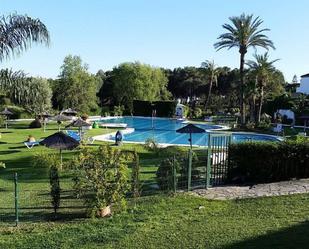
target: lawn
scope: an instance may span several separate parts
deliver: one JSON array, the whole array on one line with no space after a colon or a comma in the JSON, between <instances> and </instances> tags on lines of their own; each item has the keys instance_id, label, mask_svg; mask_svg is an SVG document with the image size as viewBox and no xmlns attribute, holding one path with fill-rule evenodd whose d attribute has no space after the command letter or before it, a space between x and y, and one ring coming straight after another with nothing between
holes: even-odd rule
<instances>
[{"instance_id":1,"label":"lawn","mask_svg":"<svg viewBox=\"0 0 309 249\"><path fill-rule=\"evenodd\" d=\"M12 228L2 229L0 237L0 248L232 248L307 248L309 241L309 208L309 195L302 195L234 201L211 201L196 197L179 194L173 197L165 196L143 197L134 209L108 219L99 219L95 220L85 219L79 219L63 222L44 222L22 225L18 229Z\"/></svg>"},{"instance_id":2,"label":"lawn","mask_svg":"<svg viewBox=\"0 0 309 249\"><path fill-rule=\"evenodd\" d=\"M74 198L72 192L72 171L62 171L61 178L62 198L59 220L55 222L50 220L52 212L49 196L49 184L45 167L32 167L32 159L35 153L51 153L55 151L40 146L29 150L22 143L30 133L38 139L53 133L57 129L56 125L49 125L47 132L43 133L42 129L27 129L27 123L17 123L7 130L2 129L2 137L0 141L0 160L6 163L7 169L0 169L0 248L173 248L306 248L309 242L309 195L300 195L231 201L211 201L185 194L178 194L174 196L161 195L145 196L140 198L135 207L130 201L127 211L107 219L87 219L84 215L83 203ZM126 150L137 150L141 158L142 176L144 180L153 180L156 167L162 157L146 150L140 145L125 145L121 147ZM20 224L18 228L13 227L14 223L13 173L18 171L20 186ZM101 134L112 131L104 129L90 130L89 135ZM65 159L72 157L77 151L69 151L64 154ZM97 142L90 146L94 148L103 143Z\"/></svg>"},{"instance_id":3,"label":"lawn","mask_svg":"<svg viewBox=\"0 0 309 249\"><path fill-rule=\"evenodd\" d=\"M28 129L29 122L19 122L12 124L8 130L1 129L2 137L0 140L0 160L6 164L6 169L0 169L0 207L2 211L0 214L0 226L10 224L14 221L14 202L13 189L14 185L13 178L14 173L17 172L19 180L19 201L21 210L20 215L21 222L38 221L48 218L52 212L50 203L49 194L50 189L47 168L33 166L33 157L42 153L60 153L57 151L40 146L36 146L31 149L26 148L23 143L30 134L37 139L41 139L57 131L58 129L56 124L50 124L45 134L42 129ZM72 186L72 176L74 172L67 170L61 171L62 206L62 213L64 218L71 215L80 216L84 211L80 202L73 197ZM157 164L160 159L152 157L150 152L144 149L143 146L137 145L133 146L128 144L120 147L125 150L137 150L141 158L141 162L143 166L141 178L153 183ZM89 136L113 132L115 130L99 128L91 130L86 134ZM79 152L76 150L63 152L64 161L72 157ZM95 143L87 146L95 148L104 143L103 142L95 141Z\"/></svg>"}]
</instances>

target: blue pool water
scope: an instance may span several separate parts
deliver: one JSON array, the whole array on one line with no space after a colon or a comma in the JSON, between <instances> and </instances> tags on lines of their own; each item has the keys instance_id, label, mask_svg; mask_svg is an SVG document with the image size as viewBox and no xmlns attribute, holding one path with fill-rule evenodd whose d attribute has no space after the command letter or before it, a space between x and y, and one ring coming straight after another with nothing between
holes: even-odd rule
<instances>
[{"instance_id":1,"label":"blue pool water","mask_svg":"<svg viewBox=\"0 0 309 249\"><path fill-rule=\"evenodd\" d=\"M181 145L188 145L188 140L189 134L184 134L176 133L176 130L186 125L188 125L182 121L173 119L169 119L157 118L153 119L144 117L123 117L119 118L116 118L101 120L100 123L126 123L128 128L133 128L136 130L132 133L124 135L124 141L135 142L145 142L148 138L154 139L158 143L172 144ZM234 142L249 141L279 141L279 138L274 136L261 134L249 133L232 133L232 139ZM193 145L203 146L207 145L209 133L212 132L218 133L214 130L222 127L215 125L201 124L197 124L197 126L206 130L206 133L198 134L192 134L192 141Z\"/></svg>"}]
</instances>

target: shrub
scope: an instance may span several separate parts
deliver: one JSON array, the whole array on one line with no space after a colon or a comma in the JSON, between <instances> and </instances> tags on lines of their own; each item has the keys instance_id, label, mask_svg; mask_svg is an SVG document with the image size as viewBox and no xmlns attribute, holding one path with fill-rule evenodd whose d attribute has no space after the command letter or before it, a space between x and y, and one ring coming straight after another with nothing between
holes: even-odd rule
<instances>
[{"instance_id":1,"label":"shrub","mask_svg":"<svg viewBox=\"0 0 309 249\"><path fill-rule=\"evenodd\" d=\"M38 119L33 120L30 124L29 127L30 128L32 129L33 128L41 128L42 126L41 121Z\"/></svg>"},{"instance_id":2,"label":"shrub","mask_svg":"<svg viewBox=\"0 0 309 249\"><path fill-rule=\"evenodd\" d=\"M271 126L271 124L265 121L262 121L258 123L256 127L258 129L265 130L269 130Z\"/></svg>"},{"instance_id":3,"label":"shrub","mask_svg":"<svg viewBox=\"0 0 309 249\"><path fill-rule=\"evenodd\" d=\"M113 212L120 211L126 207L125 195L128 190L128 163L131 159L130 155L119 150L106 145L104 145L95 150L84 148L77 159L74 160L73 164L77 174L74 180L74 187L78 198L83 198L88 208L88 214L92 217L98 216L101 217L106 216L106 211L110 215L109 211L112 207Z\"/></svg>"},{"instance_id":4,"label":"shrub","mask_svg":"<svg viewBox=\"0 0 309 249\"><path fill-rule=\"evenodd\" d=\"M246 124L246 128L250 130L253 130L255 127L255 123L253 122L249 122Z\"/></svg>"},{"instance_id":5,"label":"shrub","mask_svg":"<svg viewBox=\"0 0 309 249\"><path fill-rule=\"evenodd\" d=\"M156 139L148 138L145 142L144 146L147 150L152 152L156 154L160 151L160 149L158 143L154 140Z\"/></svg>"},{"instance_id":6,"label":"shrub","mask_svg":"<svg viewBox=\"0 0 309 249\"><path fill-rule=\"evenodd\" d=\"M114 106L114 116L122 116L125 109L123 105L118 105L120 106Z\"/></svg>"},{"instance_id":7,"label":"shrub","mask_svg":"<svg viewBox=\"0 0 309 249\"><path fill-rule=\"evenodd\" d=\"M161 190L167 191L171 191L173 189L174 183L174 167L176 167L176 172L180 170L180 160L177 160L176 157L170 157L165 159L160 163L160 164L157 170L156 175L156 179L159 186Z\"/></svg>"},{"instance_id":8,"label":"shrub","mask_svg":"<svg viewBox=\"0 0 309 249\"><path fill-rule=\"evenodd\" d=\"M184 108L183 116L186 117L188 117L190 113L190 108L189 107L185 105Z\"/></svg>"},{"instance_id":9,"label":"shrub","mask_svg":"<svg viewBox=\"0 0 309 249\"><path fill-rule=\"evenodd\" d=\"M261 183L288 180L294 178L309 178L309 143L305 141L289 141L280 143L268 142L252 142L235 144L231 144L229 148L229 164L228 181L230 182L237 181L249 183Z\"/></svg>"},{"instance_id":10,"label":"shrub","mask_svg":"<svg viewBox=\"0 0 309 249\"><path fill-rule=\"evenodd\" d=\"M37 154L34 156L33 165L36 167L42 167L48 169L49 173L50 187L51 203L54 211L55 217L60 206L61 194L60 182L59 177L59 170L61 167L61 163L59 159L59 155L57 154L53 154L39 153L41 154Z\"/></svg>"},{"instance_id":11,"label":"shrub","mask_svg":"<svg viewBox=\"0 0 309 249\"><path fill-rule=\"evenodd\" d=\"M198 119L201 118L203 113L201 108L197 107L195 107L193 111L193 114L194 118Z\"/></svg>"}]
</instances>

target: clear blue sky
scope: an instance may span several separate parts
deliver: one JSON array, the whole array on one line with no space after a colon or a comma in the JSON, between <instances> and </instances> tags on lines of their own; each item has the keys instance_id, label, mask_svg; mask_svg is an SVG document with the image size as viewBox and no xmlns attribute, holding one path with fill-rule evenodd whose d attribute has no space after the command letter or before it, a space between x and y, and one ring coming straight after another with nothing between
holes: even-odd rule
<instances>
[{"instance_id":1,"label":"clear blue sky","mask_svg":"<svg viewBox=\"0 0 309 249\"><path fill-rule=\"evenodd\" d=\"M271 29L268 35L274 42L277 49L270 52L273 59L281 59L275 64L282 71L289 82L295 73L298 76L309 72L309 0L303 0L288 1L282 0L261 0L257 1L235 0L208 1L204 0L61 0L0 0L1 14L7 14L14 12L40 18L47 26L51 35L51 46L47 48L40 46L35 46L17 58L2 63L1 68L11 67L15 70L21 69L30 75L48 77L57 77L61 65L65 56L69 54L80 55L89 66L89 70L95 73L98 69L109 70L123 61L138 61L156 66L171 68L187 66L199 66L202 61L212 59L220 66L238 67L239 59L238 52L234 50L216 52L213 47L219 34L223 32L221 25L228 21L229 16L239 15L243 12L261 17L264 21L264 26ZM254 51L249 51L247 59L251 58ZM265 52L260 48L258 52Z\"/></svg>"}]
</instances>

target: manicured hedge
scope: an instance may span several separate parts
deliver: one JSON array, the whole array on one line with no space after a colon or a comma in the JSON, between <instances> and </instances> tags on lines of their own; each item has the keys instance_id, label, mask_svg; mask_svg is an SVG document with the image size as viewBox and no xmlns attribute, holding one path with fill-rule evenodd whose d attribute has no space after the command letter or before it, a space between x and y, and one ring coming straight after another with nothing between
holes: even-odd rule
<instances>
[{"instance_id":1,"label":"manicured hedge","mask_svg":"<svg viewBox=\"0 0 309 249\"><path fill-rule=\"evenodd\" d=\"M157 101L153 102L153 107L156 111L156 116L159 117L173 117L171 116L175 115L176 106L176 102L174 101Z\"/></svg>"},{"instance_id":2,"label":"manicured hedge","mask_svg":"<svg viewBox=\"0 0 309 249\"><path fill-rule=\"evenodd\" d=\"M154 102L148 101L134 100L133 103L133 111L135 116L152 116L152 111L156 109L156 116L159 117L171 117L175 114L176 102L174 101L152 101Z\"/></svg>"},{"instance_id":3,"label":"manicured hedge","mask_svg":"<svg viewBox=\"0 0 309 249\"><path fill-rule=\"evenodd\" d=\"M287 142L276 143L270 142L269 143L263 142L251 142L235 144L231 144L229 148L229 161L228 182L257 183L262 183L288 180L294 178L309 178L309 143L306 141L296 142L298 141L291 141Z\"/></svg>"},{"instance_id":4,"label":"manicured hedge","mask_svg":"<svg viewBox=\"0 0 309 249\"><path fill-rule=\"evenodd\" d=\"M135 116L151 116L152 114L152 103L150 101L134 100L133 103L133 112Z\"/></svg>"}]
</instances>

